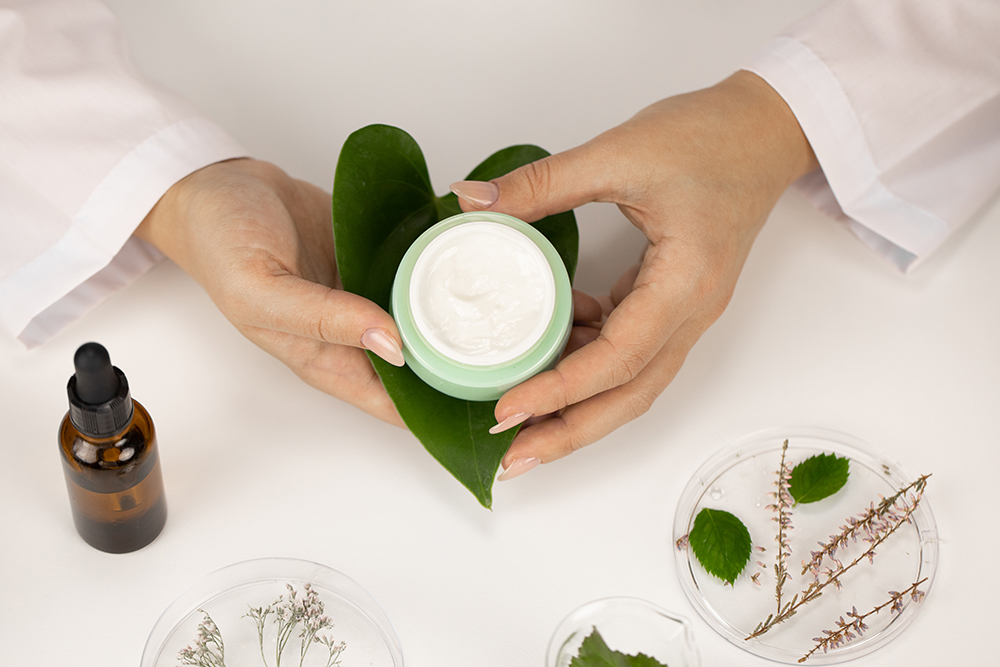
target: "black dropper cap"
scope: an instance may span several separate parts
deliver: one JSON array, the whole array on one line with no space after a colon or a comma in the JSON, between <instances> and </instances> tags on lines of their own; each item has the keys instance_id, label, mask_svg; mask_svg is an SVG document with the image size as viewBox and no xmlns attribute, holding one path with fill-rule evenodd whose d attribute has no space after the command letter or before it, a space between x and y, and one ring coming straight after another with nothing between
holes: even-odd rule
<instances>
[{"instance_id":1,"label":"black dropper cap","mask_svg":"<svg viewBox=\"0 0 1000 667\"><path fill-rule=\"evenodd\" d=\"M92 342L81 345L74 357L75 375L71 377L67 386L70 407L69 412L70 420L74 427L84 435L97 438L109 437L123 430L132 419L133 407L127 380L122 371L112 365L108 351L100 343Z\"/></svg>"}]
</instances>

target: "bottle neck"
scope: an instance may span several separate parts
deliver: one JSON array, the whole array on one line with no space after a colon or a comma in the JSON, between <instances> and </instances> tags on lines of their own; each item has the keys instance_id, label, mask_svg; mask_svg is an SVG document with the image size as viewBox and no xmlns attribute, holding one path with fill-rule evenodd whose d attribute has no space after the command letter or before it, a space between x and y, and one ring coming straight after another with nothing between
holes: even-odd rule
<instances>
[{"instance_id":1,"label":"bottle neck","mask_svg":"<svg viewBox=\"0 0 1000 667\"><path fill-rule=\"evenodd\" d=\"M129 389L127 378L118 368L113 368L119 380L119 388L117 394L110 400L97 405L87 404L80 400L76 391L76 375L71 377L67 386L69 402L69 417L72 424L81 434L93 438L108 438L125 429L132 420L134 408Z\"/></svg>"}]
</instances>

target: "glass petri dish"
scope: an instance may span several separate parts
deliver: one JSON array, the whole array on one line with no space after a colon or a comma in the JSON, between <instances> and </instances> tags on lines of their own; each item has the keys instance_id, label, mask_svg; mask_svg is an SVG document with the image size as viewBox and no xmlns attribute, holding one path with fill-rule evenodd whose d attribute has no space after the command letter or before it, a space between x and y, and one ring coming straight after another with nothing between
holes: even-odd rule
<instances>
[{"instance_id":1,"label":"glass petri dish","mask_svg":"<svg viewBox=\"0 0 1000 667\"><path fill-rule=\"evenodd\" d=\"M841 590L832 585L824 587L822 596L800 607L794 616L752 640L745 639L777 608L775 562L777 553L775 513L766 507L775 501L767 495L775 489L783 442L787 439L786 465L790 467L816 454L832 453L849 459L849 482L836 494L814 503L793 506L789 539L792 555L787 561L790 578L783 589L784 602L804 590L814 578L810 573L802 574L803 563L852 517L917 479L858 439L835 431L806 427L773 428L750 435L717 452L698 469L680 496L672 533L677 547L675 561L682 588L699 615L723 637L751 654L794 665L816 645L814 638L825 636L824 630L836 631L838 618L851 621L846 612L866 613L890 599L889 591L902 591L923 578L919 590L927 594L933 582L938 558L938 541L936 524L925 492L909 524L904 524L879 546L872 564L865 558L843 575ZM732 586L708 574L683 542L699 512L705 507L733 512L747 527L755 547L749 563ZM901 613L891 613L889 606L863 620L869 628L859 637L838 647L812 653L806 664L831 664L857 658L885 645L908 626L926 600L918 603L905 596ZM845 566L863 554L869 546L860 539L837 552L837 557Z\"/></svg>"},{"instance_id":2,"label":"glass petri dish","mask_svg":"<svg viewBox=\"0 0 1000 667\"><path fill-rule=\"evenodd\" d=\"M298 559L266 558L237 563L213 572L190 588L167 607L154 626L146 642L141 661L141 667L173 667L184 664L179 653L186 649L196 650L200 631L205 631L208 617L222 638L219 643L207 642L206 648L218 654L221 644L224 648L225 664L239 667L262 666L265 655L268 665L274 665L278 640L278 618L295 606L301 611L313 610L311 623L315 627L324 616L333 625L321 627L315 636L320 639L303 646L300 634L309 621L303 619L287 632L282 654L283 662L310 667L324 667L336 656L345 664L360 664L378 667L402 667L403 661L399 640L388 618L376 602L359 584L343 574L323 565ZM264 616L262 635L257 622L249 613L253 610L266 611L270 605L271 611ZM307 649L303 659L300 651Z\"/></svg>"},{"instance_id":3,"label":"glass petri dish","mask_svg":"<svg viewBox=\"0 0 1000 667\"><path fill-rule=\"evenodd\" d=\"M670 667L698 667L700 663L689 621L642 599L627 597L612 597L593 601L583 605L572 612L558 625L549 642L546 653L546 667L567 667L578 654L582 643L596 628L609 649L630 655L642 653Z\"/></svg>"}]
</instances>

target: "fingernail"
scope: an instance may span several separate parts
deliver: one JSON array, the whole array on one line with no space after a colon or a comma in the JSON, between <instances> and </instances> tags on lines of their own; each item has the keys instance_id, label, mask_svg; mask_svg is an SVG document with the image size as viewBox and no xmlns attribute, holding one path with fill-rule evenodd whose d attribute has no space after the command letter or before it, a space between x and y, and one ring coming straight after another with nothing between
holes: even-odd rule
<instances>
[{"instance_id":1,"label":"fingernail","mask_svg":"<svg viewBox=\"0 0 1000 667\"><path fill-rule=\"evenodd\" d=\"M384 331L377 328L370 328L364 332L361 338L361 342L364 348L374 353L389 363L398 367L402 367L405 362L401 350L393 338Z\"/></svg>"},{"instance_id":2,"label":"fingernail","mask_svg":"<svg viewBox=\"0 0 1000 667\"><path fill-rule=\"evenodd\" d=\"M531 413L516 413L507 417L493 427L489 429L489 434L497 434L509 429L522 423L531 417Z\"/></svg>"},{"instance_id":3,"label":"fingernail","mask_svg":"<svg viewBox=\"0 0 1000 667\"><path fill-rule=\"evenodd\" d=\"M496 202L499 196L499 188L494 184L489 182L471 181L462 181L451 184L450 190L460 198L465 201L481 208L488 208Z\"/></svg>"},{"instance_id":4,"label":"fingernail","mask_svg":"<svg viewBox=\"0 0 1000 667\"><path fill-rule=\"evenodd\" d=\"M512 461L509 467L505 468L503 472L498 476L497 481L505 481L521 475L536 467L540 463L540 459L533 457L517 458Z\"/></svg>"}]
</instances>

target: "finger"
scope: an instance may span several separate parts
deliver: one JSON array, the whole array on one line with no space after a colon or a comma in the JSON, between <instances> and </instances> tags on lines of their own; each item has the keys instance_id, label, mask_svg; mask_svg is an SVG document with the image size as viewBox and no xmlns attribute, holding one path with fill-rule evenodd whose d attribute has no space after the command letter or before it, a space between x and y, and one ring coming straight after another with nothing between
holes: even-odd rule
<instances>
[{"instance_id":1,"label":"finger","mask_svg":"<svg viewBox=\"0 0 1000 667\"><path fill-rule=\"evenodd\" d=\"M613 167L617 162L608 158L606 143L594 140L576 148L530 163L488 183L473 181L464 181L452 184L451 189L459 198L464 211L487 210L505 213L532 223L553 214L569 210L592 201L608 201L607 197L614 191L613 184L616 174Z\"/></svg>"},{"instance_id":2,"label":"finger","mask_svg":"<svg viewBox=\"0 0 1000 667\"><path fill-rule=\"evenodd\" d=\"M637 277L641 267L641 262L634 265L624 272L613 287L610 293L611 302L614 307L621 303L627 295L633 291Z\"/></svg>"},{"instance_id":3,"label":"finger","mask_svg":"<svg viewBox=\"0 0 1000 667\"><path fill-rule=\"evenodd\" d=\"M252 296L247 296L251 289L244 288L239 295L229 298L220 306L235 323L282 332L321 342L368 349L395 366L402 366L404 362L401 350L401 342L393 319L374 303L358 295L305 280L289 273L269 274L261 277L252 287Z\"/></svg>"},{"instance_id":4,"label":"finger","mask_svg":"<svg viewBox=\"0 0 1000 667\"><path fill-rule=\"evenodd\" d=\"M540 374L509 390L498 402L495 413L499 423L513 414L542 414L556 411L600 393L622 385L634 379L674 333L678 326L692 314L696 283L678 278L689 274L679 266L675 275L666 271L661 260L653 253L640 272L636 287L610 315L598 338L561 361L554 370Z\"/></svg>"},{"instance_id":5,"label":"finger","mask_svg":"<svg viewBox=\"0 0 1000 667\"><path fill-rule=\"evenodd\" d=\"M603 318L602 308L600 302L593 297L583 292L573 289L572 294L574 311L573 312L573 318L574 322L601 322Z\"/></svg>"},{"instance_id":6,"label":"finger","mask_svg":"<svg viewBox=\"0 0 1000 667\"><path fill-rule=\"evenodd\" d=\"M709 324L690 319L682 326L664 349L633 382L595 396L565 409L559 414L540 421L530 427L523 427L501 462L505 470L517 467L516 461L536 459L542 463L547 463L567 455L601 439L624 424L644 414L663 390L674 378L683 364L690 350Z\"/></svg>"},{"instance_id":7,"label":"finger","mask_svg":"<svg viewBox=\"0 0 1000 667\"><path fill-rule=\"evenodd\" d=\"M610 295L600 295L597 299L602 309L602 313L604 318L608 317L614 309L615 305L616 305Z\"/></svg>"},{"instance_id":8,"label":"finger","mask_svg":"<svg viewBox=\"0 0 1000 667\"><path fill-rule=\"evenodd\" d=\"M526 420L523 425L523 428L526 428L542 422L549 419L555 418L558 415L554 414L547 415L534 416Z\"/></svg>"},{"instance_id":9,"label":"finger","mask_svg":"<svg viewBox=\"0 0 1000 667\"><path fill-rule=\"evenodd\" d=\"M311 339L271 330L244 326L239 326L241 333L266 352L280 360L308 384L336 398L343 400L388 423L406 428L364 351L357 348L324 343Z\"/></svg>"},{"instance_id":10,"label":"finger","mask_svg":"<svg viewBox=\"0 0 1000 667\"><path fill-rule=\"evenodd\" d=\"M562 356L565 357L595 340L600 334L600 329L595 327L584 325L575 325L572 329L565 349Z\"/></svg>"}]
</instances>

